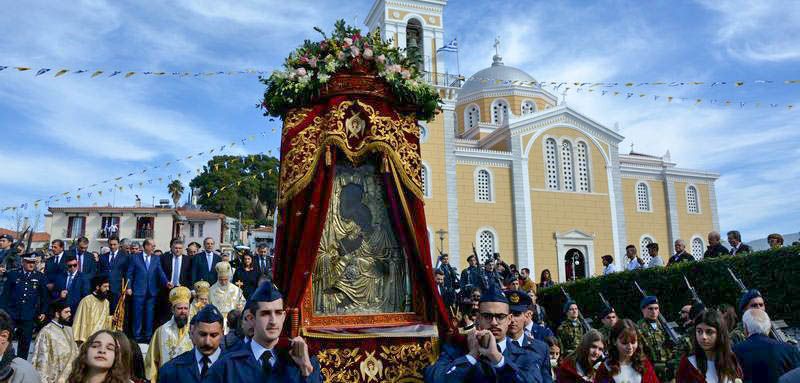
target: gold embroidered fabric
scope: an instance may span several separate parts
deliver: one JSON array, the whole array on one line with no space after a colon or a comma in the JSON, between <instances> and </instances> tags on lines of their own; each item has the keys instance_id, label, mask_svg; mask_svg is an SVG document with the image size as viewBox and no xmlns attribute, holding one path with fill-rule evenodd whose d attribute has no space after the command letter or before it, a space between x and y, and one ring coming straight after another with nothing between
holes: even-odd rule
<instances>
[{"instance_id":1,"label":"gold embroidered fabric","mask_svg":"<svg viewBox=\"0 0 800 383\"><path fill-rule=\"evenodd\" d=\"M71 327L67 326L61 326L55 323L50 322L41 330L37 336L35 345L33 351L32 364L36 370L40 373L42 383L65 383L71 371L72 363L74 359L78 354L78 347L74 341Z\"/></svg>"},{"instance_id":2,"label":"gold embroidered fabric","mask_svg":"<svg viewBox=\"0 0 800 383\"><path fill-rule=\"evenodd\" d=\"M380 346L374 351L358 348L327 348L319 352L317 356L320 364L323 381L333 383L345 382L406 383L423 381L422 370L436 360L434 346L430 340L421 344L412 343L388 346Z\"/></svg>"},{"instance_id":3,"label":"gold embroidered fabric","mask_svg":"<svg viewBox=\"0 0 800 383\"><path fill-rule=\"evenodd\" d=\"M189 332L189 324L179 329L173 318L157 329L154 334L149 345L145 360L146 374L147 378L152 382L156 382L158 375L158 369L172 359L185 352L191 350L193 346Z\"/></svg>"}]
</instances>

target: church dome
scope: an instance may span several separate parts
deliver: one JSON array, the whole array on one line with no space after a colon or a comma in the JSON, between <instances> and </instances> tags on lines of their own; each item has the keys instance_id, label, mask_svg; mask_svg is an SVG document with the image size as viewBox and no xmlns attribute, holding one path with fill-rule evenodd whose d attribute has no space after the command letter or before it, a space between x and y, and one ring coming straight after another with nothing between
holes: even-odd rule
<instances>
[{"instance_id":1,"label":"church dome","mask_svg":"<svg viewBox=\"0 0 800 383\"><path fill-rule=\"evenodd\" d=\"M536 82L534 78L523 70L513 67L504 65L502 59L499 55L495 55L491 66L477 72L464 83L459 92L461 94L466 94L480 91L489 88L497 87L495 80L510 81L519 81Z\"/></svg>"}]
</instances>

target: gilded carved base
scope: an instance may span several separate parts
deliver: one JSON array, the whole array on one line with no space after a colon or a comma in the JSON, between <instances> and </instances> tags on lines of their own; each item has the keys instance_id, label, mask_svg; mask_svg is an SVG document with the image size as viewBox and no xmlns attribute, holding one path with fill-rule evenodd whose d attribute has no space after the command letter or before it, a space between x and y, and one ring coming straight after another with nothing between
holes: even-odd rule
<instances>
[{"instance_id":1,"label":"gilded carved base","mask_svg":"<svg viewBox=\"0 0 800 383\"><path fill-rule=\"evenodd\" d=\"M323 381L327 383L350 383L354 382L369 383L409 383L423 382L423 369L435 360L433 344L429 339L418 343L410 343L385 346L379 345L376 350L371 351L361 348L327 348L322 350L317 354L321 367Z\"/></svg>"}]
</instances>

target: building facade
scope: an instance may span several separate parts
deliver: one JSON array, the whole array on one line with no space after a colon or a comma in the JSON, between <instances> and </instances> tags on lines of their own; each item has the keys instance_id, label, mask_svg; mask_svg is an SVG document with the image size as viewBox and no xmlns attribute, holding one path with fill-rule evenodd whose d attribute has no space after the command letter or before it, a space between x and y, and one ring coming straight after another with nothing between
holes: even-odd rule
<instances>
[{"instance_id":1,"label":"building facade","mask_svg":"<svg viewBox=\"0 0 800 383\"><path fill-rule=\"evenodd\" d=\"M443 12L447 0L377 0L365 21L370 30L380 28L382 34L401 48L415 47L423 52L421 65L444 99L443 111L430 123L421 123L421 144L426 215L432 255L441 250L450 254L451 263L463 268L473 247L482 258L497 252L506 262L529 268L538 281L538 272L548 268L556 281L602 274L601 256L609 254L622 266L626 246L632 243L647 261L646 243L659 242L662 260L672 251L675 239L684 239L690 252L696 257L702 257L708 231L719 229L714 183L719 175L712 172L680 168L668 155L654 156L632 152L622 155L618 146L624 138L615 127L609 128L561 102L549 91L528 85L535 78L524 71L505 64L500 55L493 56L490 66L461 81L445 73L444 62L436 59L436 50L444 44Z\"/></svg>"}]
</instances>

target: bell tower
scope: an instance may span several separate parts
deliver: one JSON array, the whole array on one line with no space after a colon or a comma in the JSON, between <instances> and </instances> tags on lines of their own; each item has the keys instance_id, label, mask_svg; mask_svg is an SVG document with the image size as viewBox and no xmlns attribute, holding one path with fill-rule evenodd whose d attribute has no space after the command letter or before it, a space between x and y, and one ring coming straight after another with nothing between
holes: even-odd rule
<instances>
[{"instance_id":1,"label":"bell tower","mask_svg":"<svg viewBox=\"0 0 800 383\"><path fill-rule=\"evenodd\" d=\"M446 73L443 61L436 58L436 50L444 46L443 10L448 0L376 0L373 5L365 21L370 31L380 28L383 39L392 41L396 47L406 49L409 54L415 54L419 61L420 68L427 72Z\"/></svg>"}]
</instances>

